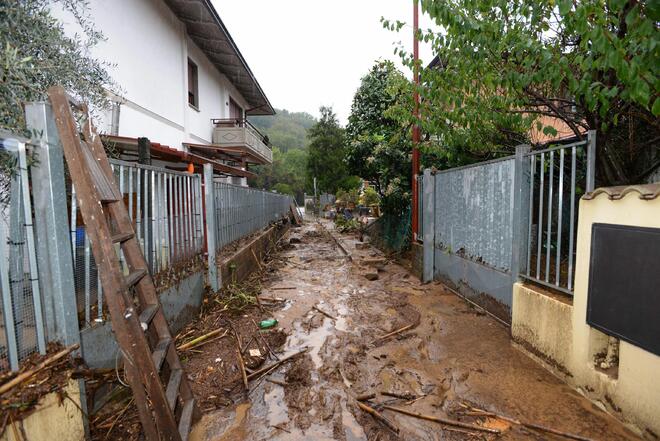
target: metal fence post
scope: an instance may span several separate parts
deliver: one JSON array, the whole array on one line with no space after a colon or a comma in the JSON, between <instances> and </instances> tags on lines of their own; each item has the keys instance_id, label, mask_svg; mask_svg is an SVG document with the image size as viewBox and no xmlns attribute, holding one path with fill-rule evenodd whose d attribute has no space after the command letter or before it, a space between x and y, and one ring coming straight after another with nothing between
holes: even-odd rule
<instances>
[{"instance_id":1,"label":"metal fence post","mask_svg":"<svg viewBox=\"0 0 660 441\"><path fill-rule=\"evenodd\" d=\"M206 230L208 261L208 273L209 283L214 292L219 290L219 284L217 267L216 262L216 215L214 192L213 169L211 164L204 164L204 186L206 218Z\"/></svg>"},{"instance_id":2,"label":"metal fence post","mask_svg":"<svg viewBox=\"0 0 660 441\"><path fill-rule=\"evenodd\" d=\"M527 259L526 260L529 221L528 217L529 209L529 187L527 179L530 171L529 160L525 155L531 151L530 145L520 145L516 147L513 182L512 236L511 275L512 283L518 282L520 273L525 270Z\"/></svg>"},{"instance_id":3,"label":"metal fence post","mask_svg":"<svg viewBox=\"0 0 660 441\"><path fill-rule=\"evenodd\" d=\"M586 192L592 192L595 188L595 179L596 157L596 130L589 130L587 133L587 160L586 183Z\"/></svg>"},{"instance_id":4,"label":"metal fence post","mask_svg":"<svg viewBox=\"0 0 660 441\"><path fill-rule=\"evenodd\" d=\"M422 215L423 227L423 266L422 281L427 282L432 281L434 276L435 229L435 176L431 174L431 169L425 169L423 173L423 211Z\"/></svg>"},{"instance_id":5,"label":"metal fence post","mask_svg":"<svg viewBox=\"0 0 660 441\"><path fill-rule=\"evenodd\" d=\"M25 106L25 114L27 126L32 132L38 161L31 168L31 181L34 200L34 213L37 237L36 248L44 303L47 313L46 321L49 341L57 340L67 346L81 343L74 279L73 261L68 219L66 186L64 174L64 161L62 148L50 105L45 103L30 103ZM78 382L84 429L89 438L89 423L85 413L87 409L85 382L82 378ZM83 351L81 346L76 352L82 356Z\"/></svg>"},{"instance_id":6,"label":"metal fence post","mask_svg":"<svg viewBox=\"0 0 660 441\"><path fill-rule=\"evenodd\" d=\"M34 210L37 235L37 251L44 305L47 313L47 327L50 341L57 340L65 345L80 344L80 333L77 312L72 254L68 226L66 185L64 176L63 153L50 105L43 103L26 104L25 110L27 126L34 134L36 150L38 161L32 167L32 186L34 198Z\"/></svg>"}]
</instances>

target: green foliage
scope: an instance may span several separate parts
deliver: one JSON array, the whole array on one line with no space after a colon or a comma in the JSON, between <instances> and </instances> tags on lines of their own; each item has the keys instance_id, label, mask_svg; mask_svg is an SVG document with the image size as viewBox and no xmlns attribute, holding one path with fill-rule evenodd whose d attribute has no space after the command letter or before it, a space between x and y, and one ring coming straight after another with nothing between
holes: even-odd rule
<instances>
[{"instance_id":1,"label":"green foliage","mask_svg":"<svg viewBox=\"0 0 660 441\"><path fill-rule=\"evenodd\" d=\"M349 189L359 185L359 180L349 174L345 161L345 130L340 126L334 113L330 107L320 107L321 118L309 131L308 135L310 140L307 167L307 188L313 188L312 180L316 176L318 192L327 192L335 195L339 189Z\"/></svg>"},{"instance_id":2,"label":"green foliage","mask_svg":"<svg viewBox=\"0 0 660 441\"><path fill-rule=\"evenodd\" d=\"M316 123L316 119L310 114L303 112L292 112L276 109L276 114L272 116L253 116L249 117L250 122L269 138L271 144L278 147L283 152L287 152L294 149L306 149L309 142L307 135L307 131Z\"/></svg>"},{"instance_id":3,"label":"green foliage","mask_svg":"<svg viewBox=\"0 0 660 441\"><path fill-rule=\"evenodd\" d=\"M251 178L249 184L250 186L292 194L302 203L302 198L305 191L310 192L312 188L306 188L306 176L308 152L307 147L309 143L307 132L316 122L313 116L303 112L290 112L276 109L276 116L253 116L248 119L268 138L273 148L273 164L257 166L252 170L257 174L256 178Z\"/></svg>"},{"instance_id":4,"label":"green foliage","mask_svg":"<svg viewBox=\"0 0 660 441\"><path fill-rule=\"evenodd\" d=\"M389 61L378 61L362 79L361 84L355 94L347 128L347 162L350 172L356 174L372 183L382 198L382 205L385 212L399 213L409 205L411 174L411 151L410 118L401 116L412 113L412 88L401 72Z\"/></svg>"},{"instance_id":5,"label":"green foliage","mask_svg":"<svg viewBox=\"0 0 660 441\"><path fill-rule=\"evenodd\" d=\"M371 187L367 187L364 191L360 198L360 203L365 206L379 205L380 201L380 197L378 193Z\"/></svg>"},{"instance_id":6,"label":"green foliage","mask_svg":"<svg viewBox=\"0 0 660 441\"><path fill-rule=\"evenodd\" d=\"M359 230L362 226L356 218L346 219L343 215L339 214L335 218L335 229L341 233L345 233Z\"/></svg>"},{"instance_id":7,"label":"green foliage","mask_svg":"<svg viewBox=\"0 0 660 441\"><path fill-rule=\"evenodd\" d=\"M352 204L357 206L359 204L359 200L360 196L357 188L353 188L348 190L340 189L337 191L336 196L337 201L341 202L345 204Z\"/></svg>"},{"instance_id":8,"label":"green foliage","mask_svg":"<svg viewBox=\"0 0 660 441\"><path fill-rule=\"evenodd\" d=\"M302 196L305 191L305 176L308 152L304 149L293 149L287 152L283 152L277 147L273 147L273 164L254 167L254 171L257 176L249 181L249 186L271 190L276 190L280 193L281 188L287 188L289 190L283 193L294 195L299 201L302 201ZM281 187L278 190L278 185L284 185L288 187Z\"/></svg>"},{"instance_id":9,"label":"green foliage","mask_svg":"<svg viewBox=\"0 0 660 441\"><path fill-rule=\"evenodd\" d=\"M273 186L273 190L274 190L281 194L286 194L290 195L295 196L295 193L290 185L286 183L278 183Z\"/></svg>"},{"instance_id":10,"label":"green foliage","mask_svg":"<svg viewBox=\"0 0 660 441\"><path fill-rule=\"evenodd\" d=\"M89 103L96 108L103 108L108 104L106 91L114 86L106 70L107 65L92 58L88 55L90 47L96 44L103 36L95 30L92 21L87 16L86 2L71 0L22 0L22 1L0 1L0 100L0 127L16 132L23 132L25 128L22 106L23 102L42 100L46 99L46 91L50 86L58 84L63 86L74 96ZM82 36L70 37L66 36L60 23L50 15L50 7L63 7L73 15L82 29Z\"/></svg>"},{"instance_id":11,"label":"green foliage","mask_svg":"<svg viewBox=\"0 0 660 441\"><path fill-rule=\"evenodd\" d=\"M657 155L648 153L659 132L660 98L659 61L660 41L660 9L656 1L614 0L549 1L531 0L422 0L422 7L436 22L443 32L421 31L418 38L432 44L439 57L440 67L421 69L422 116L420 123L430 142L442 146L445 151L436 154L450 165L477 158L486 158L510 151L512 146L526 140L524 134L543 116L561 119L577 136L589 128L597 131L599 178L604 183L621 183L632 180L636 170ZM409 52L401 51L402 60L411 68L414 64ZM384 21L384 25L393 30L400 30L400 24ZM544 129L544 133L552 134L553 128Z\"/></svg>"}]
</instances>

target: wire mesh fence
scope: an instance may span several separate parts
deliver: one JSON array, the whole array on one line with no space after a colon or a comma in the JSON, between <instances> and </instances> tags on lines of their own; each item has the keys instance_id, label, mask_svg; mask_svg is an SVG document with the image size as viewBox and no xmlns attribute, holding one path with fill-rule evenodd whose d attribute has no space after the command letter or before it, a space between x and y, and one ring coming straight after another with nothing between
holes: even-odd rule
<instances>
[{"instance_id":1,"label":"wire mesh fence","mask_svg":"<svg viewBox=\"0 0 660 441\"><path fill-rule=\"evenodd\" d=\"M185 262L202 252L204 240L201 194L201 175L172 171L163 168L115 160L110 161L120 191L152 275L165 270L178 263ZM75 187L70 186L70 228L74 267L75 288L80 322L82 328L104 320L102 288L83 222L77 206ZM128 272L118 246L117 248L121 263Z\"/></svg>"},{"instance_id":2,"label":"wire mesh fence","mask_svg":"<svg viewBox=\"0 0 660 441\"><path fill-rule=\"evenodd\" d=\"M32 203L29 183L25 141L6 135L0 135L0 145L3 164L12 164L0 170L0 281L2 289L2 302L0 309L0 372L9 369L17 369L19 362L34 352L45 353L45 334L37 269Z\"/></svg>"}]
</instances>

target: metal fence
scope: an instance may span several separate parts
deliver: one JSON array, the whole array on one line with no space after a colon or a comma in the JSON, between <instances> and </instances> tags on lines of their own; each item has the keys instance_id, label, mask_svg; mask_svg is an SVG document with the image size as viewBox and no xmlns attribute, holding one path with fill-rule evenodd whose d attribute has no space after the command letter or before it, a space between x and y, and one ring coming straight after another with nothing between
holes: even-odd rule
<instances>
[{"instance_id":1,"label":"metal fence","mask_svg":"<svg viewBox=\"0 0 660 441\"><path fill-rule=\"evenodd\" d=\"M476 293L486 293L510 307L512 284L520 277L553 288L570 295L573 289L576 226L578 206L576 202L584 193L594 189L595 135L590 131L586 140L564 145L556 145L542 150L530 151L530 146L519 146L514 156L434 173L426 172L420 187L422 198L420 235L431 240L432 244L423 243L430 248L425 254L425 278L438 277L447 278L459 285L467 285Z\"/></svg>"},{"instance_id":2,"label":"metal fence","mask_svg":"<svg viewBox=\"0 0 660 441\"><path fill-rule=\"evenodd\" d=\"M293 206L293 200L291 196L278 194L247 187L242 187L216 181L211 164L204 164L204 193L208 257L208 279L211 287L215 292L221 287L221 281L219 277L216 256L217 251L238 240L251 234L288 215Z\"/></svg>"},{"instance_id":3,"label":"metal fence","mask_svg":"<svg viewBox=\"0 0 660 441\"><path fill-rule=\"evenodd\" d=\"M505 271L510 270L512 243L513 186L514 158L510 157L481 164L437 172L435 176L436 211L435 216L435 239L436 247L463 257L483 263L497 269Z\"/></svg>"},{"instance_id":4,"label":"metal fence","mask_svg":"<svg viewBox=\"0 0 660 441\"><path fill-rule=\"evenodd\" d=\"M218 251L227 245L265 227L283 217L290 209L293 200L291 196L272 193L252 188L237 186L225 183L215 182L213 184L216 242L215 246Z\"/></svg>"},{"instance_id":5,"label":"metal fence","mask_svg":"<svg viewBox=\"0 0 660 441\"><path fill-rule=\"evenodd\" d=\"M2 303L0 310L0 371L8 369L17 370L19 362L34 352L45 353L45 332L36 259L35 237L33 225L33 213L30 190L26 152L26 140L7 134L0 134L0 154L7 169L0 171L0 280L2 291Z\"/></svg>"},{"instance_id":6,"label":"metal fence","mask_svg":"<svg viewBox=\"0 0 660 441\"><path fill-rule=\"evenodd\" d=\"M115 160L110 160L116 180L152 274L156 274L174 265L188 260L202 252L204 243L202 203L201 175L168 170L163 168ZM70 228L74 267L75 286L81 324L84 327L103 320L103 299L100 281L83 222L78 212L75 188L71 186L70 195ZM120 261L125 267L123 257L120 252Z\"/></svg>"},{"instance_id":7,"label":"metal fence","mask_svg":"<svg viewBox=\"0 0 660 441\"><path fill-rule=\"evenodd\" d=\"M525 168L528 172L529 197L527 218L526 261L522 267L521 276L572 295L574 273L577 212L576 200L580 198L584 192L594 190L594 179L595 155L587 152L595 150L595 137L590 133L586 140L543 150L531 152L525 155Z\"/></svg>"},{"instance_id":8,"label":"metal fence","mask_svg":"<svg viewBox=\"0 0 660 441\"><path fill-rule=\"evenodd\" d=\"M423 242L424 230L423 231L424 225L423 216L424 212L423 208L424 198L423 200L424 190L424 182L423 175L418 175L416 179L417 179L417 192L418 196L417 213L418 213L417 220L417 242Z\"/></svg>"}]
</instances>

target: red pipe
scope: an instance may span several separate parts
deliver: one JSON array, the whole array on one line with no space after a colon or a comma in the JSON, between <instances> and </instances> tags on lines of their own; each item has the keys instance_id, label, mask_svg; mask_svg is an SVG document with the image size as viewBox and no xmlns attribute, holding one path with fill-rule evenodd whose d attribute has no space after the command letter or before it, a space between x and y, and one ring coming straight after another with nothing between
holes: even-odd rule
<instances>
[{"instance_id":1,"label":"red pipe","mask_svg":"<svg viewBox=\"0 0 660 441\"><path fill-rule=\"evenodd\" d=\"M420 128L418 124L420 108L420 99L418 91L419 81L419 71L418 67L419 61L419 44L417 35L419 27L418 8L418 0L413 0L414 7L413 16L413 31L414 83L414 111L413 116L415 120L412 130L412 140L413 144L412 157L412 223L413 241L417 241L418 229L418 221L419 217L418 208L419 207L417 177L420 167L420 156L418 147L420 140Z\"/></svg>"}]
</instances>

